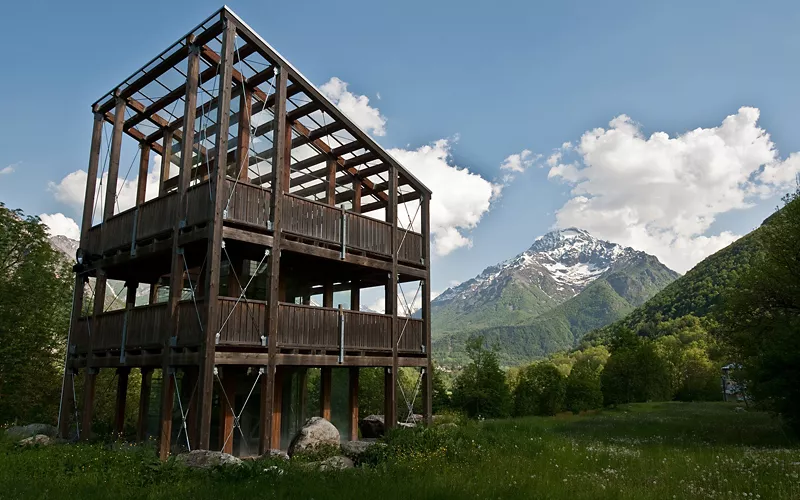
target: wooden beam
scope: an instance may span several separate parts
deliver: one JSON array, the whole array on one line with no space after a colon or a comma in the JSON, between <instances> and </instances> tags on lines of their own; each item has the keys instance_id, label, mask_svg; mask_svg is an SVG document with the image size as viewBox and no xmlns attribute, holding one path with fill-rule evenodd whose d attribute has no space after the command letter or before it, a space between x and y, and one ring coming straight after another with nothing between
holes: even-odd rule
<instances>
[{"instance_id":1,"label":"wooden beam","mask_svg":"<svg viewBox=\"0 0 800 500\"><path fill-rule=\"evenodd\" d=\"M139 410L137 424L137 441L142 442L146 440L147 436L150 397L152 385L152 376L153 370L150 368L141 368L141 380L140 393Z\"/></svg>"},{"instance_id":2,"label":"wooden beam","mask_svg":"<svg viewBox=\"0 0 800 500\"><path fill-rule=\"evenodd\" d=\"M139 170L137 180L136 206L138 206L144 203L146 196L146 190L150 156L150 146L144 143L140 143L140 155Z\"/></svg>"},{"instance_id":3,"label":"wooden beam","mask_svg":"<svg viewBox=\"0 0 800 500\"><path fill-rule=\"evenodd\" d=\"M372 151L368 151L368 152L350 159L346 159L344 164L345 168L355 167L374 160L379 159L378 154Z\"/></svg>"},{"instance_id":4,"label":"wooden beam","mask_svg":"<svg viewBox=\"0 0 800 500\"><path fill-rule=\"evenodd\" d=\"M219 398L220 404L220 422L219 449L225 453L233 453L234 427L235 395L237 386L235 369L234 367L226 368L223 371L223 373L221 389L222 393Z\"/></svg>"},{"instance_id":5,"label":"wooden beam","mask_svg":"<svg viewBox=\"0 0 800 500\"><path fill-rule=\"evenodd\" d=\"M332 154L336 156L341 156L345 154L350 153L362 149L366 149L363 143L357 140L355 140L345 144L337 147L332 150Z\"/></svg>"},{"instance_id":6,"label":"wooden beam","mask_svg":"<svg viewBox=\"0 0 800 500\"><path fill-rule=\"evenodd\" d=\"M161 403L159 423L159 457L162 461L166 461L170 454L171 449L172 418L174 395L174 374L171 369L162 371L162 382Z\"/></svg>"},{"instance_id":7,"label":"wooden beam","mask_svg":"<svg viewBox=\"0 0 800 500\"><path fill-rule=\"evenodd\" d=\"M123 125L125 114L126 104L124 100L118 97L116 102L114 118L107 180L103 216L103 222L113 217L116 200L119 171Z\"/></svg>"},{"instance_id":8,"label":"wooden beam","mask_svg":"<svg viewBox=\"0 0 800 500\"><path fill-rule=\"evenodd\" d=\"M423 412L427 427L433 424L432 406L433 388L433 380L434 374L433 370L431 332L432 321L431 310L430 256L430 195L421 197L421 230L423 237L423 259L426 272L426 276L422 283L422 319L424 323L424 338L425 352L428 364L425 368L423 380Z\"/></svg>"},{"instance_id":9,"label":"wooden beam","mask_svg":"<svg viewBox=\"0 0 800 500\"><path fill-rule=\"evenodd\" d=\"M421 193L417 191L412 191L412 192L403 194L398 196L398 204L400 204L415 200L420 198ZM388 204L384 201L381 201L368 204L362 206L361 213L367 213L378 209L385 208Z\"/></svg>"},{"instance_id":10,"label":"wooden beam","mask_svg":"<svg viewBox=\"0 0 800 500\"><path fill-rule=\"evenodd\" d=\"M85 190L85 194L81 228L80 247L86 246L86 236L89 230L92 226L92 221L97 182L96 183L100 158L100 150L102 142L103 116L101 113L94 113L92 134L89 163L87 173L87 181Z\"/></svg>"},{"instance_id":11,"label":"wooden beam","mask_svg":"<svg viewBox=\"0 0 800 500\"><path fill-rule=\"evenodd\" d=\"M352 442L358 440L359 406L359 400L358 396L359 390L359 375L360 371L358 367L351 367L349 370L349 385L348 389L349 415L350 433L349 438Z\"/></svg>"},{"instance_id":12,"label":"wooden beam","mask_svg":"<svg viewBox=\"0 0 800 500\"><path fill-rule=\"evenodd\" d=\"M271 432L270 437L271 448L267 449L282 449L281 442L281 426L282 412L283 394L284 368L278 368L271 362L270 372L275 374L271 378L274 391L269 392L271 399L272 412L269 414L270 418L270 424L269 428Z\"/></svg>"},{"instance_id":13,"label":"wooden beam","mask_svg":"<svg viewBox=\"0 0 800 500\"><path fill-rule=\"evenodd\" d=\"M86 441L91 440L92 430L92 422L94 414L94 403L96 388L97 368L87 366L84 381L83 408L81 417L82 423L80 432L81 440Z\"/></svg>"},{"instance_id":14,"label":"wooden beam","mask_svg":"<svg viewBox=\"0 0 800 500\"><path fill-rule=\"evenodd\" d=\"M320 416L329 421L331 420L331 403L332 381L332 367L322 367L321 372L321 378L320 409Z\"/></svg>"},{"instance_id":15,"label":"wooden beam","mask_svg":"<svg viewBox=\"0 0 800 500\"><path fill-rule=\"evenodd\" d=\"M172 162L170 153L172 146L173 135L171 131L167 131L164 136L162 145L163 153L161 156L161 170L159 186L159 196L163 196L167 191L166 183L170 177L170 171Z\"/></svg>"},{"instance_id":16,"label":"wooden beam","mask_svg":"<svg viewBox=\"0 0 800 500\"><path fill-rule=\"evenodd\" d=\"M131 368L125 367L117 369L117 387L115 405L114 428L115 439L121 439L124 432L125 417L128 386L128 381Z\"/></svg>"},{"instance_id":17,"label":"wooden beam","mask_svg":"<svg viewBox=\"0 0 800 500\"><path fill-rule=\"evenodd\" d=\"M208 260L205 291L206 325L215 325L219 323L220 306L218 301L222 247L223 212L226 199L224 195L226 178L231 95L233 78L239 75L238 81L242 81L241 74L233 68L233 63L236 35L236 26L229 22L225 27L222 38L217 115L218 131L216 135L216 163L211 180L213 207L207 251ZM199 437L197 446L201 449L208 449L210 442L211 414L213 405L215 333L214 328L206 328L205 335L200 348L202 361L200 369L198 425Z\"/></svg>"},{"instance_id":18,"label":"wooden beam","mask_svg":"<svg viewBox=\"0 0 800 500\"><path fill-rule=\"evenodd\" d=\"M398 344L399 334L397 324L398 313L397 308L398 260L397 222L398 194L398 172L397 168L390 168L388 180L389 198L386 212L387 220L392 226L390 239L392 252L392 269L389 274L386 299L386 314L391 314L392 318L391 325L392 352L393 364L387 382L387 411L385 415L385 426L390 429L396 427L396 393L397 373L399 368L398 357Z\"/></svg>"},{"instance_id":19,"label":"wooden beam","mask_svg":"<svg viewBox=\"0 0 800 500\"><path fill-rule=\"evenodd\" d=\"M291 111L287 112L287 121L294 122L320 109L320 103L316 101L312 101L296 108Z\"/></svg>"},{"instance_id":20,"label":"wooden beam","mask_svg":"<svg viewBox=\"0 0 800 500\"><path fill-rule=\"evenodd\" d=\"M238 172L237 178L244 181L248 180L249 157L252 105L252 92L246 88L240 97L239 113L240 117L238 124L236 158L236 165Z\"/></svg>"}]
</instances>

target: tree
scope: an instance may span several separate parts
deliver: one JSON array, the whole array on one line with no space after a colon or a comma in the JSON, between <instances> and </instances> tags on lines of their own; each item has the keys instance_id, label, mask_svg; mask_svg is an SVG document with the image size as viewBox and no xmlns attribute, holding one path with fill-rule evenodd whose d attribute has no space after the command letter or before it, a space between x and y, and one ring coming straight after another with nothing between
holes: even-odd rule
<instances>
[{"instance_id":1,"label":"tree","mask_svg":"<svg viewBox=\"0 0 800 500\"><path fill-rule=\"evenodd\" d=\"M65 340L69 325L71 302L72 273L60 255L49 244L46 230L37 217L26 217L20 210L9 210L0 202L0 424L16 421L41 421L54 423L57 416L64 357Z\"/></svg>"},{"instance_id":2,"label":"tree","mask_svg":"<svg viewBox=\"0 0 800 500\"><path fill-rule=\"evenodd\" d=\"M450 408L451 406L451 396L446 386L442 372L433 364L432 371L432 411L434 414Z\"/></svg>"},{"instance_id":3,"label":"tree","mask_svg":"<svg viewBox=\"0 0 800 500\"><path fill-rule=\"evenodd\" d=\"M566 379L553 363L546 361L542 361L530 365L520 371L517 384L513 393L514 411L515 416L538 415L554 415L563 409L566 386Z\"/></svg>"},{"instance_id":4,"label":"tree","mask_svg":"<svg viewBox=\"0 0 800 500\"><path fill-rule=\"evenodd\" d=\"M786 205L767 220L759 230L760 249L753 263L726 298L726 314L723 319L726 335L735 347L741 363L748 393L762 406L781 414L796 430L800 431L800 200L797 195L799 191L785 198Z\"/></svg>"},{"instance_id":5,"label":"tree","mask_svg":"<svg viewBox=\"0 0 800 500\"><path fill-rule=\"evenodd\" d=\"M600 377L601 387L605 404L614 405L632 402L661 401L672 399L672 383L670 367L667 361L659 351L655 342L633 336L626 330L621 332L621 337L615 340L612 353Z\"/></svg>"},{"instance_id":6,"label":"tree","mask_svg":"<svg viewBox=\"0 0 800 500\"><path fill-rule=\"evenodd\" d=\"M509 389L506 383L505 376L499 365L496 347L491 349L485 348L483 337L478 336L466 341L466 351L471 361L456 378L453 389L453 404L464 411L471 417L482 416L492 418L505 417L509 415L511 399Z\"/></svg>"},{"instance_id":7,"label":"tree","mask_svg":"<svg viewBox=\"0 0 800 500\"><path fill-rule=\"evenodd\" d=\"M566 408L576 414L587 410L601 407L603 404L603 394L601 389L600 374L603 366L595 362L592 358L587 357L578 360L573 367L566 381L566 389L565 404Z\"/></svg>"}]
</instances>

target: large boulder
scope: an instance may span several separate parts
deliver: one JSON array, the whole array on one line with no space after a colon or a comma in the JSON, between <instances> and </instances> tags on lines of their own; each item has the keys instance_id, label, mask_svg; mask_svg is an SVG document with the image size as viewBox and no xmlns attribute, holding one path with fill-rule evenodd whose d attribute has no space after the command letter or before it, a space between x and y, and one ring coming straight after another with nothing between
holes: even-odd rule
<instances>
[{"instance_id":1,"label":"large boulder","mask_svg":"<svg viewBox=\"0 0 800 500\"><path fill-rule=\"evenodd\" d=\"M353 460L357 464L364 462L365 454L372 448L377 447L386 448L386 443L375 441L349 441L341 443L341 450L343 455Z\"/></svg>"},{"instance_id":2,"label":"large boulder","mask_svg":"<svg viewBox=\"0 0 800 500\"><path fill-rule=\"evenodd\" d=\"M242 460L232 455L218 451L202 450L194 450L187 453L181 454L176 457L176 461L184 466L192 468L207 469L219 466L234 465L242 464Z\"/></svg>"},{"instance_id":3,"label":"large boulder","mask_svg":"<svg viewBox=\"0 0 800 500\"><path fill-rule=\"evenodd\" d=\"M272 449L257 457L257 460L283 460L287 461L290 460L289 455L285 452L281 450L277 449Z\"/></svg>"},{"instance_id":4,"label":"large boulder","mask_svg":"<svg viewBox=\"0 0 800 500\"><path fill-rule=\"evenodd\" d=\"M327 446L338 447L340 443L340 435L336 427L327 420L321 417L311 417L304 425L293 439L288 450L288 454L290 457L297 453L309 452L319 448L323 448Z\"/></svg>"},{"instance_id":5,"label":"large boulder","mask_svg":"<svg viewBox=\"0 0 800 500\"><path fill-rule=\"evenodd\" d=\"M359 421L359 429L363 438L378 438L383 436L385 432L384 415L370 415Z\"/></svg>"},{"instance_id":6,"label":"large boulder","mask_svg":"<svg viewBox=\"0 0 800 500\"><path fill-rule=\"evenodd\" d=\"M7 437L13 440L19 440L40 435L44 435L52 438L56 436L58 432L57 428L51 425L38 423L34 423L23 426L15 426L9 427L6 431Z\"/></svg>"},{"instance_id":7,"label":"large boulder","mask_svg":"<svg viewBox=\"0 0 800 500\"><path fill-rule=\"evenodd\" d=\"M55 439L43 434L39 434L34 436L28 437L19 441L19 445L24 447L39 446L47 446L53 444L55 441Z\"/></svg>"}]
</instances>

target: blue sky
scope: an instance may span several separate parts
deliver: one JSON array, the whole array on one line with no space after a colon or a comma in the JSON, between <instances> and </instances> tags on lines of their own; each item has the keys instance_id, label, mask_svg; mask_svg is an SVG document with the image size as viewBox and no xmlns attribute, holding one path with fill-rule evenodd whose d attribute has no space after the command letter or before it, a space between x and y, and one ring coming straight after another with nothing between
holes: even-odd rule
<instances>
[{"instance_id":1,"label":"blue sky","mask_svg":"<svg viewBox=\"0 0 800 500\"><path fill-rule=\"evenodd\" d=\"M317 85L339 77L354 96L364 95L386 121L385 135L376 138L386 147L409 152L445 140L448 166L468 170L490 183L503 186L502 194L478 210L481 221L456 228L470 243L435 258L433 289L437 292L527 248L537 236L558 225L580 223L595 234L647 250L682 272L706 255L756 227L774 208L800 163L789 154L800 150L797 122L799 111L800 6L789 2L643 2L415 2L303 2L233 1L228 5ZM0 81L0 175L0 201L31 214L60 213L78 220L79 209L56 199L53 186L70 173L87 167L91 123L90 104L221 5L209 2L28 2L5 5L6 21L0 40L6 49L4 77ZM517 173L499 167L509 156L528 150L529 155ZM446 196L446 186L434 186L434 196Z\"/></svg>"}]
</instances>

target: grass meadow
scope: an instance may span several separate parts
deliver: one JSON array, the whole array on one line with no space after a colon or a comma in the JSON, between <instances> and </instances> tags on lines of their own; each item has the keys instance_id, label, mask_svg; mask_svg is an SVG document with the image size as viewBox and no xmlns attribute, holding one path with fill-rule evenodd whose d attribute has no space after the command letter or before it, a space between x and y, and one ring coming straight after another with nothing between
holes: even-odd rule
<instances>
[{"instance_id":1,"label":"grass meadow","mask_svg":"<svg viewBox=\"0 0 800 500\"><path fill-rule=\"evenodd\" d=\"M240 499L265 498L320 499L326 498L411 499L517 498L568 499L683 499L687 498L800 499L800 448L798 441L784 433L778 421L767 413L735 411L735 405L720 403L655 403L630 405L580 416L565 415L477 422L461 422L457 428L437 428L397 431L385 439L389 446L374 451L362 467L344 471L318 472L304 468L298 460L287 463L264 461L247 462L243 466L206 471L185 470L170 461L160 464L151 448L121 444L62 445L45 448L20 449L8 442L0 442L0 497L17 499L38 498L143 498Z\"/></svg>"}]
</instances>

